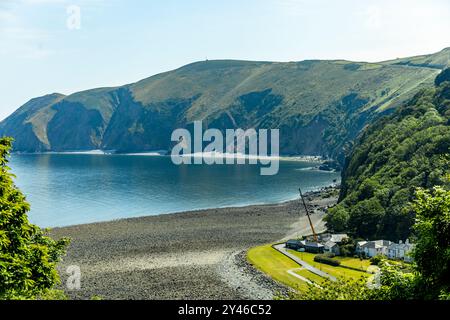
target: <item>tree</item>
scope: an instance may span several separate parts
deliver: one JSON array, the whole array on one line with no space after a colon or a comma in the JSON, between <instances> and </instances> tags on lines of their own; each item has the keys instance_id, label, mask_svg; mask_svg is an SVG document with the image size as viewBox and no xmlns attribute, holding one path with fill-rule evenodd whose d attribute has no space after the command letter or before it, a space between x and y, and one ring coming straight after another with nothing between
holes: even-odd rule
<instances>
[{"instance_id":1,"label":"tree","mask_svg":"<svg viewBox=\"0 0 450 320\"><path fill-rule=\"evenodd\" d=\"M10 173L10 169L7 165L9 153L12 145L12 139L2 138L0 142L0 299L33 299L45 293L60 281L56 269L56 265L63 255L69 239L63 239L56 241L45 235L45 231L30 223L27 216L30 207L21 191L15 186L12 180L14 176Z\"/></svg>"},{"instance_id":2,"label":"tree","mask_svg":"<svg viewBox=\"0 0 450 320\"><path fill-rule=\"evenodd\" d=\"M328 214L325 218L325 220L328 226L336 232L341 232L347 230L348 224L347 226L348 222L350 216L348 212L344 207L341 206L329 209Z\"/></svg>"},{"instance_id":3,"label":"tree","mask_svg":"<svg viewBox=\"0 0 450 320\"><path fill-rule=\"evenodd\" d=\"M421 291L425 293L425 298L437 299L440 296L450 296L450 191L447 191L441 187L435 187L432 191L428 191L420 189L417 193L417 199L413 205L416 215L416 221L414 228L418 238L413 253L413 257L420 275L420 283L423 288Z\"/></svg>"},{"instance_id":4,"label":"tree","mask_svg":"<svg viewBox=\"0 0 450 320\"><path fill-rule=\"evenodd\" d=\"M350 216L348 224L352 234L359 236L365 239L370 238L377 234L380 227L381 220L385 214L385 210L377 198L370 198L372 199L360 201L356 204L350 208Z\"/></svg>"}]
</instances>

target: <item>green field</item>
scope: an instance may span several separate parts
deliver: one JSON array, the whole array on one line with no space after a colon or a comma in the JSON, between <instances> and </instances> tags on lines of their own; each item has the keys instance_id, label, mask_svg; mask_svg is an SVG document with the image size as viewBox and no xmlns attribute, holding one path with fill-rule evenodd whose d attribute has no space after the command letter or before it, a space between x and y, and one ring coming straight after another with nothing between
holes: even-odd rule
<instances>
[{"instance_id":1,"label":"green field","mask_svg":"<svg viewBox=\"0 0 450 320\"><path fill-rule=\"evenodd\" d=\"M364 271L358 271L345 268L341 266L337 267L331 266L326 264L320 263L314 261L315 254L290 250L291 253L297 256L302 260L322 271L323 271L337 278L341 277L347 279L358 279L362 277L369 277L370 275ZM352 258L345 258L345 264L350 265L356 265L362 262L358 259Z\"/></svg>"},{"instance_id":2,"label":"green field","mask_svg":"<svg viewBox=\"0 0 450 320\"><path fill-rule=\"evenodd\" d=\"M270 245L265 245L250 249L247 256L250 263L263 272L275 280L288 286L300 291L308 289L308 284L304 281L288 273L289 270L303 277L314 283L320 285L325 279L303 268L295 262L276 250ZM340 261L343 266L335 267L313 261L315 254L292 251L289 251L307 263L337 278L352 279L358 279L362 277L370 278L370 275L364 271L359 271L346 268L344 266L366 270L370 264L370 260L362 260L354 258L340 257L334 258Z\"/></svg>"},{"instance_id":3,"label":"green field","mask_svg":"<svg viewBox=\"0 0 450 320\"><path fill-rule=\"evenodd\" d=\"M371 265L371 263L369 259L364 259L362 260L358 258L342 257L336 257L332 259L334 259L340 261L342 266L348 267L361 270L361 271L366 272L367 268Z\"/></svg>"},{"instance_id":4,"label":"green field","mask_svg":"<svg viewBox=\"0 0 450 320\"><path fill-rule=\"evenodd\" d=\"M277 281L300 291L308 288L307 283L287 273L287 270L298 269L299 265L284 255L272 248L271 245L265 245L250 249L247 255L249 262L266 274Z\"/></svg>"},{"instance_id":5,"label":"green field","mask_svg":"<svg viewBox=\"0 0 450 320\"><path fill-rule=\"evenodd\" d=\"M313 282L319 285L326 280L324 278L309 271L305 269L301 269L303 270L299 270L293 271L297 274L301 276L306 278L312 282Z\"/></svg>"}]
</instances>

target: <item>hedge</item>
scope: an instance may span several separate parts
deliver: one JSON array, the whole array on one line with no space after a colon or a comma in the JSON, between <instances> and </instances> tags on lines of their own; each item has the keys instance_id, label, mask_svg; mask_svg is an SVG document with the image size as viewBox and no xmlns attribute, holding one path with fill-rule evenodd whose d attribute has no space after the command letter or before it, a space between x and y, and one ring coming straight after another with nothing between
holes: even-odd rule
<instances>
[{"instance_id":1,"label":"hedge","mask_svg":"<svg viewBox=\"0 0 450 320\"><path fill-rule=\"evenodd\" d=\"M338 266L340 266L340 261L332 259L333 258L328 257L325 255L317 255L314 257L314 261L316 262L325 264L337 267Z\"/></svg>"}]
</instances>

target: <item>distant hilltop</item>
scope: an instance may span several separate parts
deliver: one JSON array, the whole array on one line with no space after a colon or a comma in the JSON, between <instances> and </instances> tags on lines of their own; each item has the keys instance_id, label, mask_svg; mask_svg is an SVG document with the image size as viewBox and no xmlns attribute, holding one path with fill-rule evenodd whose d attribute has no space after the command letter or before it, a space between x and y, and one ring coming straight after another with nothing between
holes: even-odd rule
<instances>
[{"instance_id":1,"label":"distant hilltop","mask_svg":"<svg viewBox=\"0 0 450 320\"><path fill-rule=\"evenodd\" d=\"M434 54L375 63L355 62L339 60L328 61L314 60L287 63L222 60L197 62L166 73L159 74L135 83L113 88L98 88L66 96L56 93L30 100L0 124L0 135L12 136L15 140L14 150L20 152L111 150L124 153L135 153L171 149L171 132L177 128L191 128L194 120L202 120L210 128L226 129L241 128L280 128L280 155L314 155L341 160L348 142L352 141L366 124L389 112L423 88L431 85L440 70L450 65L450 48Z\"/></svg>"}]
</instances>

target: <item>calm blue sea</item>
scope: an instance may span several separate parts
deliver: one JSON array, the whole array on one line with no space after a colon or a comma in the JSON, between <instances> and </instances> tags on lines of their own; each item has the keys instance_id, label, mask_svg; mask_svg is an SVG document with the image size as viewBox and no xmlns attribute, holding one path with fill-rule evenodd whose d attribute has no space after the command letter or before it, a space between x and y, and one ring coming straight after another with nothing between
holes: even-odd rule
<instances>
[{"instance_id":1,"label":"calm blue sea","mask_svg":"<svg viewBox=\"0 0 450 320\"><path fill-rule=\"evenodd\" d=\"M248 165L193 165L177 166L172 163L170 157L132 156L122 155L59 154L44 154L40 155L12 155L10 165L16 177L16 183L25 194L31 205L30 221L42 227L54 227L113 220L123 218L170 213L199 209L280 202L297 198L299 186L308 191L332 184L333 180L341 178L339 174L306 169L318 164L314 163L287 161L281 161L279 173L274 176L260 176L260 166Z\"/></svg>"}]
</instances>

